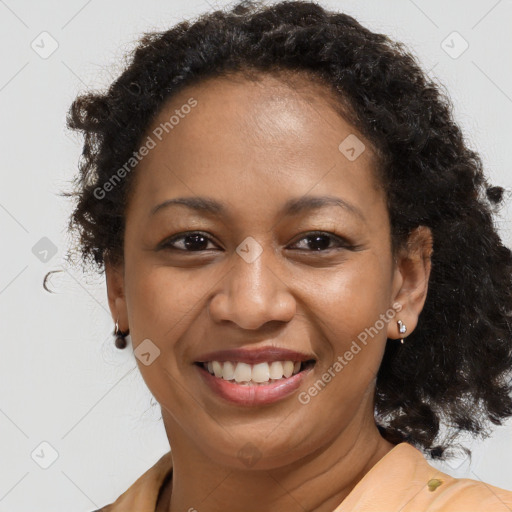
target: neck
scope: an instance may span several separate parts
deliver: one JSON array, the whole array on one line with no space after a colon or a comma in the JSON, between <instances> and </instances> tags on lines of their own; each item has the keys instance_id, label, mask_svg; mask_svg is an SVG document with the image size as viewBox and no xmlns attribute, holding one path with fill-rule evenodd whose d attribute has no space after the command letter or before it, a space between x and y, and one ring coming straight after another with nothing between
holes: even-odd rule
<instances>
[{"instance_id":1,"label":"neck","mask_svg":"<svg viewBox=\"0 0 512 512\"><path fill-rule=\"evenodd\" d=\"M357 484L374 465L395 446L382 438L374 422L354 421L333 442L310 454L287 465L266 470L240 469L226 466L204 456L183 432L164 414L164 422L173 447L173 476L160 498L156 512L194 511L215 512L236 505L236 509L248 512L266 510L279 510L283 512L332 512L350 493Z\"/></svg>"}]
</instances>

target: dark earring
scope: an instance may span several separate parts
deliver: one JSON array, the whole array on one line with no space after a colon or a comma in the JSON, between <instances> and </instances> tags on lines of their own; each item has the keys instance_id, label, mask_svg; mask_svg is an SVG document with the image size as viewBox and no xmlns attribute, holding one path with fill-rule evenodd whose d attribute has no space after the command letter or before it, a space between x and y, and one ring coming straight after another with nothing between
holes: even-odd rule
<instances>
[{"instance_id":1,"label":"dark earring","mask_svg":"<svg viewBox=\"0 0 512 512\"><path fill-rule=\"evenodd\" d=\"M127 344L126 337L129 333L129 330L125 333L119 330L118 321L116 321L114 333L115 337L116 335L115 344L116 348L121 349L122 349L126 348Z\"/></svg>"}]
</instances>

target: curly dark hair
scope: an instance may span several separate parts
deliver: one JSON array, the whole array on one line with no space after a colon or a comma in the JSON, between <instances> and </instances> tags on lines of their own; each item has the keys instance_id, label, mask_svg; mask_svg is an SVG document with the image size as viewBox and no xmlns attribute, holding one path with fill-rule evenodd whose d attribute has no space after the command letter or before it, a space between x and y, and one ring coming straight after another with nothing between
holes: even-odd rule
<instances>
[{"instance_id":1,"label":"curly dark hair","mask_svg":"<svg viewBox=\"0 0 512 512\"><path fill-rule=\"evenodd\" d=\"M454 438L464 431L487 437L489 421L496 425L512 415L512 342L511 331L512 299L512 252L504 246L492 218L504 200L504 188L490 185L484 174L480 156L467 146L460 128L453 120L451 101L438 82L431 80L404 45L367 29L347 14L328 11L317 3L306 1L283 1L269 6L257 1L243 1L230 8L201 15L194 22L183 21L167 31L144 33L122 73L105 92L85 93L76 98L68 112L68 126L84 135L83 152L72 192L62 194L78 200L67 229L78 235L78 250L82 264L91 263L102 273L106 261L122 262L125 209L136 169L99 200L95 193L133 156L156 115L175 92L211 77L232 76L235 72L252 81L265 73L301 76L321 84L330 94L339 112L366 138L379 156L378 176L386 195L391 224L393 253L405 245L411 230L422 225L431 228L434 243L428 295L417 327L404 345L388 343L376 380L375 417L381 435L394 444L407 441L434 458L445 459ZM442 424L453 432L440 438Z\"/></svg>"}]
</instances>

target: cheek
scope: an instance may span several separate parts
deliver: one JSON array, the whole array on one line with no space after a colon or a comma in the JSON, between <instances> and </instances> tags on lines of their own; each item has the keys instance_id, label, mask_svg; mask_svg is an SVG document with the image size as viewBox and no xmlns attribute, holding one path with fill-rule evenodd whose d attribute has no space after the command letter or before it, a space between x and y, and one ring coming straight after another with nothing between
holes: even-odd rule
<instances>
[{"instance_id":1,"label":"cheek","mask_svg":"<svg viewBox=\"0 0 512 512\"><path fill-rule=\"evenodd\" d=\"M394 316L394 311L390 310L389 299L391 292L391 274L385 270L387 263L376 259L372 254L361 255L337 273L332 273L329 278L325 277L321 289L316 288L315 311L317 316L321 321L317 323L325 338L317 340L317 350L322 359L320 369L322 373L327 372L326 379L333 382L328 386L333 394L360 396L377 372L381 362L387 338L387 326Z\"/></svg>"},{"instance_id":2,"label":"cheek","mask_svg":"<svg viewBox=\"0 0 512 512\"><path fill-rule=\"evenodd\" d=\"M308 287L314 294L314 300L311 296L307 303L315 305L315 309L330 326L335 326L340 333L353 336L374 324L389 307L389 299L391 295L391 289L392 277L390 272L385 270L386 263L376 258L369 252L349 260L337 270L321 275L315 275L313 279L309 281ZM318 286L319 281L322 285Z\"/></svg>"},{"instance_id":3,"label":"cheek","mask_svg":"<svg viewBox=\"0 0 512 512\"><path fill-rule=\"evenodd\" d=\"M381 279L374 273L347 272L340 279L330 279L328 287L323 287L316 310L318 318L322 321L317 324L324 335L323 339L316 339L318 352L320 359L311 384L298 398L300 403L307 407L309 417L326 418L324 435L328 436L339 428L347 425L361 407L372 410L372 394L374 387L374 381L382 360L387 338L387 323L381 319L381 315L385 315L388 310L384 291L387 285L387 280Z\"/></svg>"},{"instance_id":4,"label":"cheek","mask_svg":"<svg viewBox=\"0 0 512 512\"><path fill-rule=\"evenodd\" d=\"M136 331L145 330L144 336L150 337L150 333L156 337L161 336L175 327L179 331L179 324L186 324L187 316L195 314L195 306L199 307L203 295L208 286L204 279L191 279L190 270L171 269L170 267L151 265L141 263L131 269L127 292L129 296L129 310L130 320Z\"/></svg>"},{"instance_id":5,"label":"cheek","mask_svg":"<svg viewBox=\"0 0 512 512\"><path fill-rule=\"evenodd\" d=\"M169 407L174 411L190 409L190 397L183 384L183 361L178 340L186 334L198 313L193 307L198 304L204 291L193 285L185 274L168 267L151 265L138 262L130 267L127 261L127 276L131 276L127 283L128 311L134 351L140 345L139 354L150 352L150 364L143 363L142 359L136 358L140 373L148 388L162 407ZM146 344L148 338L157 348ZM168 409L169 414L175 415Z\"/></svg>"}]
</instances>

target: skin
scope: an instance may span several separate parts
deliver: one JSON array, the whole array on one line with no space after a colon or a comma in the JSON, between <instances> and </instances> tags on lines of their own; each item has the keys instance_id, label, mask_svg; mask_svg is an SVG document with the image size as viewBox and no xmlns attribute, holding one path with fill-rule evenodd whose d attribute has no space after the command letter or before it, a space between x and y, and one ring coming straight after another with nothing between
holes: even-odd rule
<instances>
[{"instance_id":1,"label":"skin","mask_svg":"<svg viewBox=\"0 0 512 512\"><path fill-rule=\"evenodd\" d=\"M373 417L375 381L388 338L399 339L397 319L404 321L409 335L415 328L427 295L432 239L430 231L422 226L412 233L408 246L393 257L386 197L374 174L376 156L369 143L331 107L317 84L291 88L278 78L265 75L256 83L241 79L215 78L184 89L164 106L147 134L193 97L199 102L138 165L126 214L124 263L105 266L110 309L121 330L130 330L134 350L147 337L161 352L148 367L136 359L145 382L161 407L164 424L173 454L173 478L158 504L157 512L195 509L205 512L226 510L250 512L263 510L332 512L371 468L394 447L379 434ZM214 395L202 381L194 361L210 350L273 345L314 355L317 364L296 393L271 405L252 407L235 406ZM374 324L395 303L402 305L399 313L307 404L300 404L296 395L312 386L351 345L360 333ZM280 211L287 199L328 194L342 199L358 209L360 216L338 205L286 216ZM181 197L207 196L223 203L228 212L218 217L177 206L166 207L151 217L150 210L164 200ZM363 154L351 162L337 147L351 133L365 143ZM260 257L248 264L235 250L250 235L263 248ZM159 243L175 235L199 231L208 238L202 243L189 238L174 240L174 248L158 249ZM250 468L237 453L250 442L260 457ZM324 231L321 249L307 238L311 231ZM186 240L201 250L186 249Z\"/></svg>"}]
</instances>

